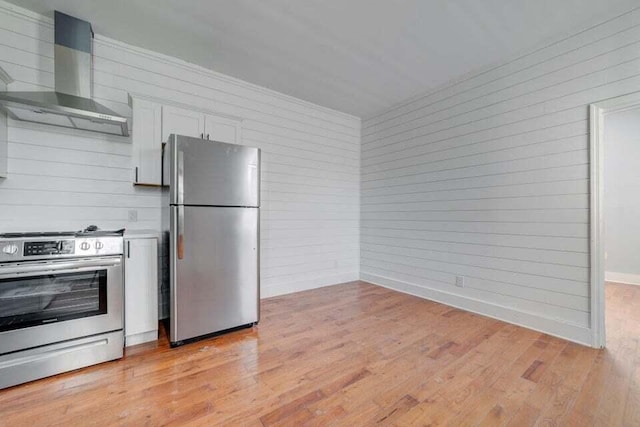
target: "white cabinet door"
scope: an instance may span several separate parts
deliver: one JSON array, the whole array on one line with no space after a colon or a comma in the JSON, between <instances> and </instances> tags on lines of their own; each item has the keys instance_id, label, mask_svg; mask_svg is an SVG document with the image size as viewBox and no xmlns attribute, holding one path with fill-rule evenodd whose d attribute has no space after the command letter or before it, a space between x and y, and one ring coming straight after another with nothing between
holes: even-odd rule
<instances>
[{"instance_id":1,"label":"white cabinet door","mask_svg":"<svg viewBox=\"0 0 640 427\"><path fill-rule=\"evenodd\" d=\"M0 177L7 177L8 137L7 114L3 112L0 112ZM0 69L0 91L5 91L7 87L7 83L11 81L9 77L1 67Z\"/></svg>"},{"instance_id":2,"label":"white cabinet door","mask_svg":"<svg viewBox=\"0 0 640 427\"><path fill-rule=\"evenodd\" d=\"M161 185L161 164L162 148L160 131L161 133L162 107L160 104L146 100L132 98L131 102L133 117L132 141L133 145L134 179L134 183L139 184Z\"/></svg>"},{"instance_id":3,"label":"white cabinet door","mask_svg":"<svg viewBox=\"0 0 640 427\"><path fill-rule=\"evenodd\" d=\"M205 116L203 113L171 106L163 106L162 111L162 142L166 142L171 134L176 134L201 138L204 136L205 122Z\"/></svg>"},{"instance_id":4,"label":"white cabinet door","mask_svg":"<svg viewBox=\"0 0 640 427\"><path fill-rule=\"evenodd\" d=\"M126 346L133 345L158 339L158 279L157 238L126 238L125 243L125 340Z\"/></svg>"},{"instance_id":5,"label":"white cabinet door","mask_svg":"<svg viewBox=\"0 0 640 427\"><path fill-rule=\"evenodd\" d=\"M240 144L242 143L241 134L241 122L238 120L234 120L229 118L212 115L207 115L205 119L205 138L211 140L229 143Z\"/></svg>"},{"instance_id":6,"label":"white cabinet door","mask_svg":"<svg viewBox=\"0 0 640 427\"><path fill-rule=\"evenodd\" d=\"M170 134L177 134L229 143L242 144L242 130L241 121L228 118L168 105L142 98L131 96L130 100L133 116L133 126L132 133L133 149L134 183L141 185L161 185L162 177L162 143L167 141ZM2 139L2 118L0 118L0 176L2 176L2 158L3 154Z\"/></svg>"}]
</instances>

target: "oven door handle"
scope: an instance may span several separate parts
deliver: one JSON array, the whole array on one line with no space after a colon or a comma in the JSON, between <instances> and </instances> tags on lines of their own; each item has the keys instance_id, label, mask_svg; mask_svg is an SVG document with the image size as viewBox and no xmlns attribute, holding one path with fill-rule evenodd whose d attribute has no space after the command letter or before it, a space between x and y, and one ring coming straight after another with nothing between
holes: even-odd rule
<instances>
[{"instance_id":1,"label":"oven door handle","mask_svg":"<svg viewBox=\"0 0 640 427\"><path fill-rule=\"evenodd\" d=\"M9 275L15 276L20 275L32 275L40 273L56 272L59 273L68 271L73 272L81 270L93 270L97 268L107 268L121 265L121 257L112 257L110 258L99 258L88 260L65 262L57 262L44 264L40 263L30 265L26 263L18 265L0 267L0 278Z\"/></svg>"}]
</instances>

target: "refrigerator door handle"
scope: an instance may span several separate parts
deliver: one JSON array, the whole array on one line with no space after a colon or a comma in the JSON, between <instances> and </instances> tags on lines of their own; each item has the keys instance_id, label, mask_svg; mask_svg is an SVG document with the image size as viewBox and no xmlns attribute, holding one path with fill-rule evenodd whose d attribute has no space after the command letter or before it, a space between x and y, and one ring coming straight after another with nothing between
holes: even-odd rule
<instances>
[{"instance_id":1,"label":"refrigerator door handle","mask_svg":"<svg viewBox=\"0 0 640 427\"><path fill-rule=\"evenodd\" d=\"M184 155L183 151L178 151L177 154L177 205L184 205Z\"/></svg>"},{"instance_id":2,"label":"refrigerator door handle","mask_svg":"<svg viewBox=\"0 0 640 427\"><path fill-rule=\"evenodd\" d=\"M184 206L181 205L177 207L177 258L181 260L184 258Z\"/></svg>"}]
</instances>

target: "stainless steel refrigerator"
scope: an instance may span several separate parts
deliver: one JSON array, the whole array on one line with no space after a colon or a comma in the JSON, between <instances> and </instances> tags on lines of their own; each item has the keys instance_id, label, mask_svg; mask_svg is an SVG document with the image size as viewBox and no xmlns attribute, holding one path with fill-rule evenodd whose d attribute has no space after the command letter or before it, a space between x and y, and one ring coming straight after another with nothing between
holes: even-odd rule
<instances>
[{"instance_id":1,"label":"stainless steel refrigerator","mask_svg":"<svg viewBox=\"0 0 640 427\"><path fill-rule=\"evenodd\" d=\"M192 340L231 329L253 325L259 321L259 233L260 149L176 135L171 135L163 151L163 184L170 189L164 193L163 224L168 236L170 304L169 309L169 336L172 347Z\"/></svg>"}]
</instances>

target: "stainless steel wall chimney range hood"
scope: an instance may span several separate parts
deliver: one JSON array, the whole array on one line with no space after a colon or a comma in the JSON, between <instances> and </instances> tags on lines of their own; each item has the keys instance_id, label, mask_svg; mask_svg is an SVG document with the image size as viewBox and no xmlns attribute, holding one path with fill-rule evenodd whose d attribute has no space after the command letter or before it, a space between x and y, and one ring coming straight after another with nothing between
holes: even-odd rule
<instances>
[{"instance_id":1,"label":"stainless steel wall chimney range hood","mask_svg":"<svg viewBox=\"0 0 640 427\"><path fill-rule=\"evenodd\" d=\"M129 136L127 119L91 99L92 95L92 50L93 32L90 23L59 12L55 10L55 43L54 47L55 65L55 92L0 92L0 108L4 109L14 119L124 136Z\"/></svg>"}]
</instances>

